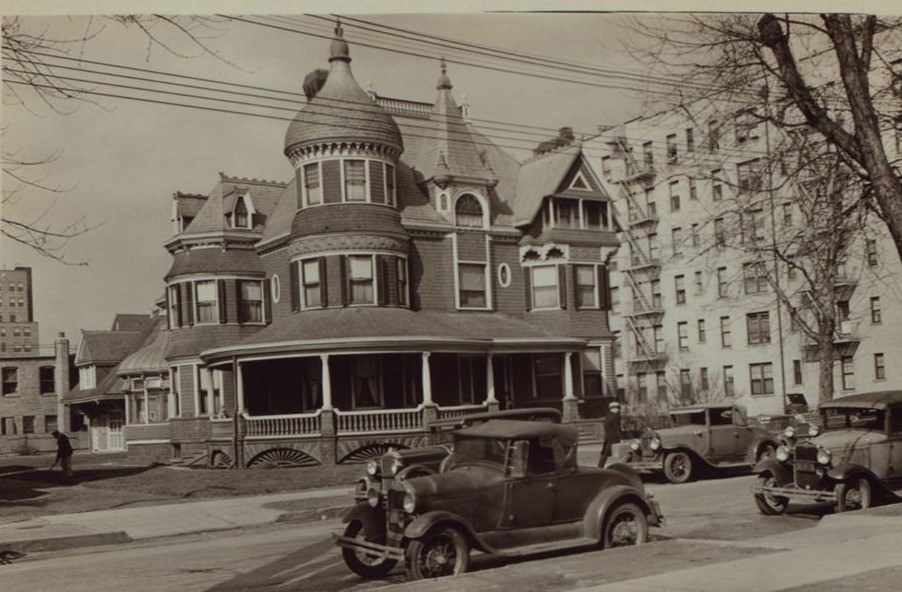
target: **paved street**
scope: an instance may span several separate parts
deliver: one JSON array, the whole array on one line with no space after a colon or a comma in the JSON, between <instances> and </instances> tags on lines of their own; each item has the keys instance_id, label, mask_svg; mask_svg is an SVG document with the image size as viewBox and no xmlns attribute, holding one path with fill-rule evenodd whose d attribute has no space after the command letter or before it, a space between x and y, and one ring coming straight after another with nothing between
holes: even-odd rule
<instances>
[{"instance_id":1,"label":"paved street","mask_svg":"<svg viewBox=\"0 0 902 592\"><path fill-rule=\"evenodd\" d=\"M95 591L99 582L105 589L127 585L132 592L183 590L187 591L272 590L292 590L314 583L317 590L334 591L368 587L375 583L361 580L348 571L331 541L329 533L342 527L336 519L318 522L286 523L250 529L164 539L126 545L34 554L19 562L0 567L5 592L65 589L69 592ZM711 541L737 541L799 530L817 524L818 514L807 512L774 519L760 516L755 509L749 490L752 477L747 475L691 483L679 486L654 482L648 487L661 503L667 518L667 527L653 531L659 537L696 538L694 564L731 559L732 555ZM652 551L659 566L679 567L690 543L674 541L661 543ZM564 554L557 557L569 564L595 566L600 559L616 557L589 552ZM505 569L517 569L517 564L492 558L476 557L472 565L475 570L508 565ZM403 571L399 570L380 585L404 582ZM752 549L743 551L743 555L770 551Z\"/></svg>"}]
</instances>

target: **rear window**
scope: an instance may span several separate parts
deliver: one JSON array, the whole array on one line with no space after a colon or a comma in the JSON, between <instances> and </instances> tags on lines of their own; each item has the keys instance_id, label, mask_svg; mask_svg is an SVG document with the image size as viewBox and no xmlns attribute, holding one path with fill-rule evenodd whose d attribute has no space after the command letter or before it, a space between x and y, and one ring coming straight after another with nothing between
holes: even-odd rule
<instances>
[{"instance_id":1,"label":"rear window","mask_svg":"<svg viewBox=\"0 0 902 592\"><path fill-rule=\"evenodd\" d=\"M686 413L672 414L671 418L673 426L696 425L705 425L705 411L698 411L700 412Z\"/></svg>"}]
</instances>

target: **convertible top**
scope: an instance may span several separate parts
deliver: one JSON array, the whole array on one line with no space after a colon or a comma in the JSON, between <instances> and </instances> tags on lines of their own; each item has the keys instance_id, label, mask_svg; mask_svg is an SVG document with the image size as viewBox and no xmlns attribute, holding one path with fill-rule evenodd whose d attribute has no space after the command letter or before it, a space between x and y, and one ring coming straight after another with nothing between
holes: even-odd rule
<instances>
[{"instance_id":1,"label":"convertible top","mask_svg":"<svg viewBox=\"0 0 902 592\"><path fill-rule=\"evenodd\" d=\"M840 408L861 408L884 409L897 404L902 404L902 390L894 390L892 391L880 391L851 395L820 404L819 409Z\"/></svg>"},{"instance_id":2,"label":"convertible top","mask_svg":"<svg viewBox=\"0 0 902 592\"><path fill-rule=\"evenodd\" d=\"M501 439L528 439L546 437L555 437L567 442L576 442L578 438L578 430L574 426L548 422L525 421L502 419L494 419L478 425L459 430L455 435L467 437L479 437Z\"/></svg>"}]
</instances>

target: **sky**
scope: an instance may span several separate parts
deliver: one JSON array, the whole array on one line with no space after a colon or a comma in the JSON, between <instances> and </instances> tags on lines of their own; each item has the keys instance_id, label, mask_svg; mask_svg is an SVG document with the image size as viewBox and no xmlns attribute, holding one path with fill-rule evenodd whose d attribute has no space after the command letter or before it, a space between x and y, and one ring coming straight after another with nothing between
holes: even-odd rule
<instances>
[{"instance_id":1,"label":"sky","mask_svg":"<svg viewBox=\"0 0 902 592\"><path fill-rule=\"evenodd\" d=\"M26 92L24 106L15 103L4 88L2 149L24 159L40 159L55 153L55 161L34 173L44 185L67 189L54 195L28 192L4 204L4 215L58 227L79 219L93 229L67 243L63 256L70 264L58 263L8 239L0 238L0 267L29 266L33 268L35 318L40 324L40 344L50 344L59 331L77 343L82 329L109 329L116 313L150 313L164 289L163 278L172 260L162 244L172 236L172 195L175 191L206 193L217 183L219 171L234 176L289 180L293 172L282 151L287 121L220 113L107 97L57 103L58 112ZM58 1L16 5L0 0L5 14L33 13L19 17L23 30L69 41L64 46L69 56L262 88L299 92L304 75L316 68L328 68L329 39L220 19L199 33L213 57L165 26L151 29L173 52L149 45L147 36L134 26L126 27L100 16L91 5L66 4L66 10L80 15L59 16ZM474 119L536 127L513 151L516 158L527 158L530 145L552 137L556 128L570 125L580 134L647 113L651 108L634 82L629 90L610 88L612 82L592 85L555 81L516 73L507 73L455 63L459 58L486 66L498 61L473 55L465 58L440 48L408 45L409 56L360 45L387 43L345 21L345 37L351 45L352 69L359 83L384 96L434 101L439 56L445 53L456 99L468 102ZM356 17L404 29L602 67L639 71L639 66L622 44L630 36L622 14L586 13L486 13L484 3L456 4L451 14L446 4L432 3L433 14L413 14L401 3L341 4L343 11ZM333 24L301 14L299 2L264 2L267 14L287 15L288 20L266 21L328 36ZM303 11L322 15L338 10L335 3L306 2ZM222 2L198 8L239 15L238 4ZM173 97L95 86L96 91L177 100ZM542 3L517 3L517 8L542 9ZM257 112L253 107L231 105L230 110ZM572 8L605 6L574 2ZM281 104L299 109L304 100ZM572 79L567 72L543 73ZM505 8L514 4L497 2L491 8ZM197 92L170 86L169 92Z\"/></svg>"}]
</instances>

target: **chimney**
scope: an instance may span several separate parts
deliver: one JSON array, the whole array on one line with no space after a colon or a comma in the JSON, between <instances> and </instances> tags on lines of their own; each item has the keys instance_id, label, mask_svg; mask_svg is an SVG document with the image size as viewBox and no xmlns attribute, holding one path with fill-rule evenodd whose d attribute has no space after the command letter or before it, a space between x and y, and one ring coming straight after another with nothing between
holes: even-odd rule
<instances>
[{"instance_id":1,"label":"chimney","mask_svg":"<svg viewBox=\"0 0 902 592\"><path fill-rule=\"evenodd\" d=\"M58 429L64 433L68 433L71 427L69 411L67 407L62 400L69 390L70 380L69 345L69 341L66 337L64 332L59 332L54 344L55 352L54 376L55 384L55 391L57 402L57 415Z\"/></svg>"}]
</instances>

